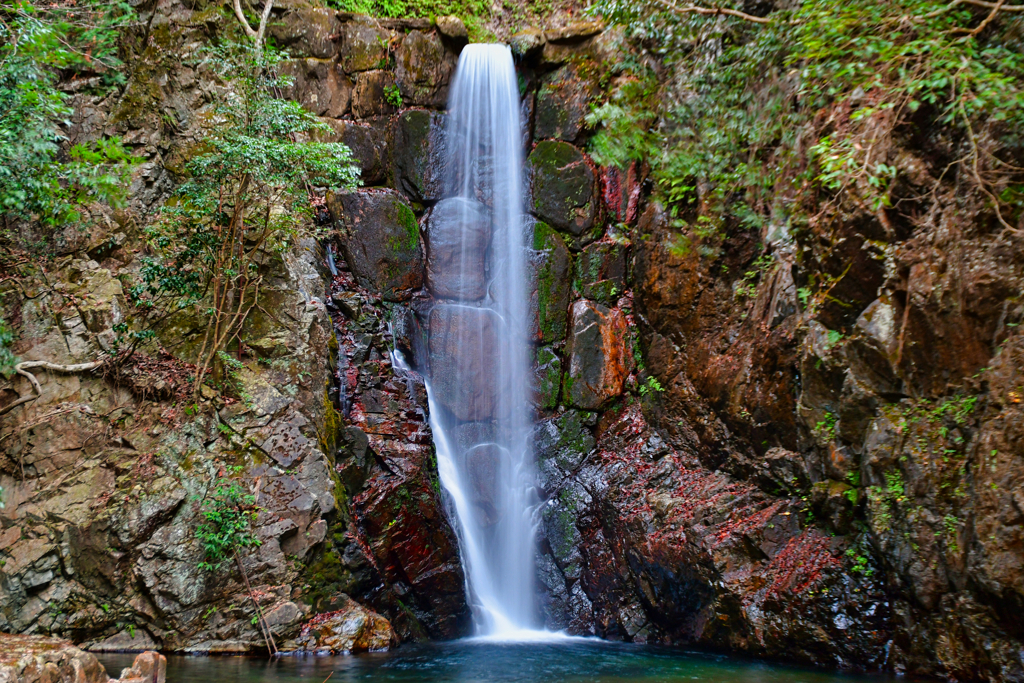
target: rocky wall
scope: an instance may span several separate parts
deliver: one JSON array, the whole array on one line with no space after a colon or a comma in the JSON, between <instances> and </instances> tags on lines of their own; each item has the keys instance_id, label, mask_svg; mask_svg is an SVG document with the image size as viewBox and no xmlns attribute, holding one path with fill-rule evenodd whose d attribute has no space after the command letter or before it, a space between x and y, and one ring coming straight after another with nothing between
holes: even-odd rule
<instances>
[{"instance_id":1,"label":"rocky wall","mask_svg":"<svg viewBox=\"0 0 1024 683\"><path fill-rule=\"evenodd\" d=\"M586 116L627 47L616 30L569 18L510 37L522 78L533 246L536 455L544 502L538 566L542 619L551 628L633 642L687 643L820 665L936 675L963 680L1024 680L1021 661L1021 395L1021 241L997 228L980 204L955 212L956 194L941 197L932 223L917 229L844 205L813 224L733 231L714 245L650 201L649 167L601 168L588 157ZM269 267L277 284L271 314L254 321L240 378L250 402L209 394L200 416L186 415L173 398L195 320L162 332L167 356L156 354L126 382L85 375L46 375L42 399L0 417L7 508L0 512L0 629L65 634L95 646L232 652L260 647L238 579L200 574L194 528L199 505L219 467L239 464L249 485L267 496L258 529L265 544L245 561L277 634L296 647L312 646L308 616L350 609L349 595L388 616L399 639L463 635L470 623L458 553L437 481L422 376L444 349L427 341L430 328L457 330L459 323L432 304L454 286L437 277L447 242L431 226L439 203L446 89L466 33L457 20L374 21L300 4L282 4L270 34L291 52L292 96L328 123L361 164L364 189L326 196L326 217L336 232L326 251L311 244ZM161 0L147 10L148 30L133 43L134 72L123 94L103 100L81 96L72 136L80 140L104 129L122 132L145 158L133 185L132 213L113 217L103 235L63 234L48 288L4 295L5 317L16 322L19 356L66 362L88 359L104 349L125 306L119 275L137 268L138 224L169 192L189 151L211 82L186 55L233 19L227 12ZM761 251L775 255L750 297L747 274ZM803 295L810 281L834 283L822 301ZM0 401L28 387L17 378Z\"/></svg>"}]
</instances>

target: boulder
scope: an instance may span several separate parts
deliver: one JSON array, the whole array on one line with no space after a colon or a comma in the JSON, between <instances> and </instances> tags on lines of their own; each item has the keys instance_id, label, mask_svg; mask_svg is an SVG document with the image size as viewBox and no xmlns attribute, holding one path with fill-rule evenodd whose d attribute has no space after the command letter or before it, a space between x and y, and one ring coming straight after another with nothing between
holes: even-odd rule
<instances>
[{"instance_id":1,"label":"boulder","mask_svg":"<svg viewBox=\"0 0 1024 683\"><path fill-rule=\"evenodd\" d=\"M544 34L540 29L529 27L513 35L509 40L509 44L513 54L521 58L525 58L537 53L544 46L545 40Z\"/></svg>"},{"instance_id":2,"label":"boulder","mask_svg":"<svg viewBox=\"0 0 1024 683\"><path fill-rule=\"evenodd\" d=\"M581 41L599 34L604 28L604 23L599 19L585 19L565 22L545 29L545 36L548 41L559 43L571 43Z\"/></svg>"},{"instance_id":3,"label":"boulder","mask_svg":"<svg viewBox=\"0 0 1024 683\"><path fill-rule=\"evenodd\" d=\"M435 23L440 34L447 38L457 45L463 45L468 42L469 38L467 28L461 19L456 16L444 16L436 19Z\"/></svg>"},{"instance_id":4,"label":"boulder","mask_svg":"<svg viewBox=\"0 0 1024 683\"><path fill-rule=\"evenodd\" d=\"M431 202L442 198L444 176L443 167L444 155L443 151L445 115L415 109L405 111L395 120L392 150L394 182L396 187L416 202Z\"/></svg>"},{"instance_id":5,"label":"boulder","mask_svg":"<svg viewBox=\"0 0 1024 683\"><path fill-rule=\"evenodd\" d=\"M479 300L486 294L487 280L485 257L490 238L491 224L489 212L485 206L477 202L461 198L450 198L440 202L428 212L426 219L427 267L427 285L436 297L468 301Z\"/></svg>"},{"instance_id":6,"label":"boulder","mask_svg":"<svg viewBox=\"0 0 1024 683\"><path fill-rule=\"evenodd\" d=\"M531 211L538 218L561 230L566 230L575 235L580 235L594 224L597 211L597 202L594 195L595 187L595 172L586 158L577 148L563 141L542 141L536 145L527 162L528 170L531 180Z\"/></svg>"},{"instance_id":7,"label":"boulder","mask_svg":"<svg viewBox=\"0 0 1024 683\"><path fill-rule=\"evenodd\" d=\"M480 519L484 526L490 526L499 522L498 499L500 495L498 490L503 460L507 459L506 450L494 443L483 443L470 448L465 455L465 469L470 480L471 502L481 512Z\"/></svg>"},{"instance_id":8,"label":"boulder","mask_svg":"<svg viewBox=\"0 0 1024 683\"><path fill-rule=\"evenodd\" d=\"M92 652L140 652L154 649L160 646L145 629L137 628L130 631L121 631L114 635L89 645L86 649Z\"/></svg>"},{"instance_id":9,"label":"boulder","mask_svg":"<svg viewBox=\"0 0 1024 683\"><path fill-rule=\"evenodd\" d=\"M429 338L431 385L439 401L460 420L486 420L496 417L500 388L497 384L498 373L496 352L503 337L503 324L499 315L490 310L459 305L437 305L431 312Z\"/></svg>"},{"instance_id":10,"label":"boulder","mask_svg":"<svg viewBox=\"0 0 1024 683\"><path fill-rule=\"evenodd\" d=\"M0 633L0 683L108 683L109 677L95 656L74 646L70 641L48 637Z\"/></svg>"},{"instance_id":11,"label":"boulder","mask_svg":"<svg viewBox=\"0 0 1024 683\"><path fill-rule=\"evenodd\" d=\"M329 193L327 199L328 208L341 233L341 246L346 262L360 285L393 301L405 300L423 284L423 259L416 219L410 207L399 194L391 190L373 189L338 194Z\"/></svg>"},{"instance_id":12,"label":"boulder","mask_svg":"<svg viewBox=\"0 0 1024 683\"><path fill-rule=\"evenodd\" d=\"M622 393L626 379L633 368L633 359L629 343L629 332L625 317L619 309L612 309L597 303L585 300L579 300L573 304L571 312L571 331L567 347L568 371L565 379L564 396L566 401L576 407L593 411L605 405L608 401Z\"/></svg>"},{"instance_id":13,"label":"boulder","mask_svg":"<svg viewBox=\"0 0 1024 683\"><path fill-rule=\"evenodd\" d=\"M626 247L622 244L612 241L600 241L592 244L583 249L576 261L574 284L576 289L583 297L611 305L626 288Z\"/></svg>"},{"instance_id":14,"label":"boulder","mask_svg":"<svg viewBox=\"0 0 1024 683\"><path fill-rule=\"evenodd\" d=\"M339 610L315 616L302 627L300 635L295 641L300 651L339 654L349 654L359 652L375 652L386 651L398 643L391 624L388 619L364 607L347 596L343 594L338 597L343 605Z\"/></svg>"},{"instance_id":15,"label":"boulder","mask_svg":"<svg viewBox=\"0 0 1024 683\"><path fill-rule=\"evenodd\" d=\"M589 100L592 94L590 84L581 78L575 66L566 65L544 78L537 94L534 137L539 140L553 138L574 142L586 126L585 118L589 110Z\"/></svg>"},{"instance_id":16,"label":"boulder","mask_svg":"<svg viewBox=\"0 0 1024 683\"><path fill-rule=\"evenodd\" d=\"M545 344L563 340L566 331L572 262L568 248L560 235L544 223L535 222L533 228L533 251L529 262L531 281L531 290L532 338Z\"/></svg>"},{"instance_id":17,"label":"boulder","mask_svg":"<svg viewBox=\"0 0 1024 683\"><path fill-rule=\"evenodd\" d=\"M356 74L355 84L352 94L352 113L358 119L389 114L393 114L397 109L388 99L387 95L391 88L395 86L394 76L390 71L380 70L372 70Z\"/></svg>"},{"instance_id":18,"label":"boulder","mask_svg":"<svg viewBox=\"0 0 1024 683\"><path fill-rule=\"evenodd\" d=\"M345 72L351 74L385 68L387 65L389 44L394 35L392 32L369 24L357 21L343 23L339 31L339 47L340 65Z\"/></svg>"},{"instance_id":19,"label":"boulder","mask_svg":"<svg viewBox=\"0 0 1024 683\"><path fill-rule=\"evenodd\" d=\"M542 347L537 350L535 359L534 370L532 402L535 407L541 410L553 410L557 407L562 378L562 366L561 359L551 347Z\"/></svg>"},{"instance_id":20,"label":"boulder","mask_svg":"<svg viewBox=\"0 0 1024 683\"><path fill-rule=\"evenodd\" d=\"M333 39L337 34L339 27L334 11L325 7L295 6L286 11L280 20L270 22L267 31L279 48L284 48L292 55L328 59L333 58L337 49Z\"/></svg>"},{"instance_id":21,"label":"boulder","mask_svg":"<svg viewBox=\"0 0 1024 683\"><path fill-rule=\"evenodd\" d=\"M131 667L123 669L119 679L120 683L166 683L166 676L167 662L164 656L154 651L147 651L139 654L135 659Z\"/></svg>"},{"instance_id":22,"label":"boulder","mask_svg":"<svg viewBox=\"0 0 1024 683\"><path fill-rule=\"evenodd\" d=\"M364 185L374 185L383 182L386 177L386 166L385 161L388 157L388 137L385 123L381 119L364 123L347 120L329 119L320 119L333 129L333 133L317 135L319 140L326 142L342 142L349 148L356 163L361 170L360 178Z\"/></svg>"},{"instance_id":23,"label":"boulder","mask_svg":"<svg viewBox=\"0 0 1024 683\"><path fill-rule=\"evenodd\" d=\"M285 98L299 102L303 107L317 115L333 118L338 118L348 113L353 97L353 85L333 60L306 58L284 61L280 67L282 75L290 76L293 80L291 85L281 90Z\"/></svg>"},{"instance_id":24,"label":"boulder","mask_svg":"<svg viewBox=\"0 0 1024 683\"><path fill-rule=\"evenodd\" d=\"M447 51L437 34L413 30L406 35L396 51L395 77L400 89L404 104L440 108L444 107L447 101L448 87L456 62L454 53Z\"/></svg>"}]
</instances>

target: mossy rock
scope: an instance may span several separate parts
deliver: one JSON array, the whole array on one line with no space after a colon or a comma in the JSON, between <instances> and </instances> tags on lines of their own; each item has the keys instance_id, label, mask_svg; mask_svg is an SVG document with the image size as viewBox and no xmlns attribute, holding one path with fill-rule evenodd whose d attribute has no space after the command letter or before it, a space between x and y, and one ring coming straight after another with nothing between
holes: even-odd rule
<instances>
[{"instance_id":1,"label":"mossy rock","mask_svg":"<svg viewBox=\"0 0 1024 683\"><path fill-rule=\"evenodd\" d=\"M408 299L412 292L422 286L424 264L417 223L411 207L399 194L391 190L374 189L328 195L328 209L342 236L341 245L346 262L361 286L384 297L387 301L400 301Z\"/></svg>"},{"instance_id":2,"label":"mossy rock","mask_svg":"<svg viewBox=\"0 0 1024 683\"><path fill-rule=\"evenodd\" d=\"M443 143L443 133L446 115L419 109L406 110L395 119L392 149L392 167L395 187L415 202L432 202L441 198L443 189L443 171L441 150Z\"/></svg>"},{"instance_id":3,"label":"mossy rock","mask_svg":"<svg viewBox=\"0 0 1024 683\"><path fill-rule=\"evenodd\" d=\"M533 229L533 257L531 261L533 281L531 291L531 302L533 318L533 338L542 343L552 343L566 338L568 307L571 285L572 259L569 250L561 236L545 223L535 221Z\"/></svg>"},{"instance_id":4,"label":"mossy rock","mask_svg":"<svg viewBox=\"0 0 1024 683\"><path fill-rule=\"evenodd\" d=\"M585 298L612 305L626 287L626 246L612 241L602 241L593 243L584 248L578 256L575 265L574 286L577 292Z\"/></svg>"},{"instance_id":5,"label":"mossy rock","mask_svg":"<svg viewBox=\"0 0 1024 683\"><path fill-rule=\"evenodd\" d=\"M561 141L543 141L537 144L527 161L528 169L531 179L531 212L538 218L557 228L578 236L594 225L597 214L597 202L595 198L595 171L583 153L571 144Z\"/></svg>"},{"instance_id":6,"label":"mossy rock","mask_svg":"<svg viewBox=\"0 0 1024 683\"><path fill-rule=\"evenodd\" d=\"M536 139L559 139L574 143L586 126L585 118L589 110L589 102L592 92L590 84L581 77L577 68L571 65L566 65L546 77L537 93L534 135Z\"/></svg>"},{"instance_id":7,"label":"mossy rock","mask_svg":"<svg viewBox=\"0 0 1024 683\"><path fill-rule=\"evenodd\" d=\"M533 404L540 410L554 410L558 405L559 394L562 378L562 366L561 359L551 347L542 347L537 350L535 362L534 377Z\"/></svg>"}]
</instances>

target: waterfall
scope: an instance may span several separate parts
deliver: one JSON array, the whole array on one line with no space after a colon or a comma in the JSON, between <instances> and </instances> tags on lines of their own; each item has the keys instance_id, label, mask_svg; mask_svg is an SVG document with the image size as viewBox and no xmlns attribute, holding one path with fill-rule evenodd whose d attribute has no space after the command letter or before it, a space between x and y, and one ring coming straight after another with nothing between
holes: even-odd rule
<instances>
[{"instance_id":1,"label":"waterfall","mask_svg":"<svg viewBox=\"0 0 1024 683\"><path fill-rule=\"evenodd\" d=\"M462 51L449 98L449 117L445 134L445 196L427 216L428 284L436 300L430 316L428 395L440 479L451 505L467 580L467 591L478 635L512 639L537 627L534 581L535 563L535 473L530 445L528 288L526 255L530 226L524 215L522 139L518 83L510 51L505 45L471 44Z\"/></svg>"}]
</instances>

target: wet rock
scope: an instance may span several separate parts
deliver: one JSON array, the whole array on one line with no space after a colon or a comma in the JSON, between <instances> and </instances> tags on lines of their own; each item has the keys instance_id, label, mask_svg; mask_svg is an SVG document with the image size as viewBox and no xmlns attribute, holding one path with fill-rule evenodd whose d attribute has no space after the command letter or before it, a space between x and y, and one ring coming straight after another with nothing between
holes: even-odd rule
<instances>
[{"instance_id":1,"label":"wet rock","mask_svg":"<svg viewBox=\"0 0 1024 683\"><path fill-rule=\"evenodd\" d=\"M282 95L286 98L299 102L306 109L319 116L338 118L346 114L351 106L353 97L353 85L333 60L323 59L307 58L283 62L280 67L282 75L289 76L293 79L292 84L282 89Z\"/></svg>"},{"instance_id":2,"label":"wet rock","mask_svg":"<svg viewBox=\"0 0 1024 683\"><path fill-rule=\"evenodd\" d=\"M480 519L485 527L495 524L499 521L498 503L500 494L498 488L501 482L502 462L508 459L507 452L495 443L483 443L470 448L465 454L465 468L471 482L471 502L481 513Z\"/></svg>"},{"instance_id":3,"label":"wet rock","mask_svg":"<svg viewBox=\"0 0 1024 683\"><path fill-rule=\"evenodd\" d=\"M453 53L447 51L439 37L434 33L425 33L414 30L405 35L395 54L396 63L395 77L400 89L403 102L408 105L426 106L436 108L444 107L447 100L449 82L455 67L456 59Z\"/></svg>"},{"instance_id":4,"label":"wet rock","mask_svg":"<svg viewBox=\"0 0 1024 683\"><path fill-rule=\"evenodd\" d=\"M595 184L595 173L583 154L570 144L559 141L542 141L535 146L527 161L527 165L531 180L531 211L538 218L561 230L566 230L576 236L593 226L597 211L597 203L594 196Z\"/></svg>"},{"instance_id":5,"label":"wet rock","mask_svg":"<svg viewBox=\"0 0 1024 683\"><path fill-rule=\"evenodd\" d=\"M570 253L562 237L543 222L533 222L533 252L529 264L531 272L531 285L532 338L543 343L550 343L562 340L566 333L572 262Z\"/></svg>"},{"instance_id":6,"label":"wet rock","mask_svg":"<svg viewBox=\"0 0 1024 683\"><path fill-rule=\"evenodd\" d=\"M534 138L540 140L552 138L575 142L586 125L585 118L589 111L589 100L591 96L590 84L581 78L577 70L571 66L564 66L551 74L544 79L537 93Z\"/></svg>"},{"instance_id":7,"label":"wet rock","mask_svg":"<svg viewBox=\"0 0 1024 683\"><path fill-rule=\"evenodd\" d=\"M537 350L534 363L534 372L532 401L534 406L541 410L553 410L557 407L562 380L562 365L560 356L550 347L542 347Z\"/></svg>"},{"instance_id":8,"label":"wet rock","mask_svg":"<svg viewBox=\"0 0 1024 683\"><path fill-rule=\"evenodd\" d=\"M358 73L355 78L355 83L351 103L353 115L358 119L363 119L381 115L392 114L397 110L396 106L388 100L387 93L395 84L394 77L390 71L377 69Z\"/></svg>"},{"instance_id":9,"label":"wet rock","mask_svg":"<svg viewBox=\"0 0 1024 683\"><path fill-rule=\"evenodd\" d=\"M338 194L330 193L327 200L330 213L342 233L341 245L347 264L361 285L384 296L386 300L397 301L406 299L423 283L423 262L417 222L411 209L401 196L390 190L366 190Z\"/></svg>"},{"instance_id":10,"label":"wet rock","mask_svg":"<svg viewBox=\"0 0 1024 683\"><path fill-rule=\"evenodd\" d=\"M445 115L418 109L404 111L395 121L392 151L394 181L397 188L416 202L432 202L441 198L443 192L444 174L444 135Z\"/></svg>"},{"instance_id":11,"label":"wet rock","mask_svg":"<svg viewBox=\"0 0 1024 683\"><path fill-rule=\"evenodd\" d=\"M123 669L119 679L120 683L166 683L167 659L156 651L147 651L139 654L135 659L131 667Z\"/></svg>"},{"instance_id":12,"label":"wet rock","mask_svg":"<svg viewBox=\"0 0 1024 683\"><path fill-rule=\"evenodd\" d=\"M70 641L54 638L0 633L0 681L13 683L108 683L109 679L104 669L95 656L77 648Z\"/></svg>"},{"instance_id":13,"label":"wet rock","mask_svg":"<svg viewBox=\"0 0 1024 683\"><path fill-rule=\"evenodd\" d=\"M340 65L345 72L350 74L386 68L389 45L394 34L389 31L361 21L350 21L343 24L339 31L339 41Z\"/></svg>"},{"instance_id":14,"label":"wet rock","mask_svg":"<svg viewBox=\"0 0 1024 683\"><path fill-rule=\"evenodd\" d=\"M568 366L564 387L564 398L573 406L589 410L597 409L622 392L626 378L632 370L633 360L629 342L629 333L624 315L617 309L610 309L600 304L584 300L574 302L571 311L571 329L566 351Z\"/></svg>"},{"instance_id":15,"label":"wet rock","mask_svg":"<svg viewBox=\"0 0 1024 683\"><path fill-rule=\"evenodd\" d=\"M472 301L482 299L486 293L487 279L485 258L491 235L491 224L490 213L484 205L461 198L449 198L441 201L429 211L425 219L425 235L427 247L427 285L436 297Z\"/></svg>"},{"instance_id":16,"label":"wet rock","mask_svg":"<svg viewBox=\"0 0 1024 683\"><path fill-rule=\"evenodd\" d=\"M318 615L303 625L300 636L295 641L300 651L337 654L350 654L358 652L374 652L387 651L398 642L391 624L386 618L360 605L343 594L340 598L343 605L338 611Z\"/></svg>"},{"instance_id":17,"label":"wet rock","mask_svg":"<svg viewBox=\"0 0 1024 683\"><path fill-rule=\"evenodd\" d=\"M576 290L585 298L601 302L611 306L626 289L626 246L613 241L600 241L587 246L581 252L577 258L575 266L574 283Z\"/></svg>"},{"instance_id":18,"label":"wet rock","mask_svg":"<svg viewBox=\"0 0 1024 683\"><path fill-rule=\"evenodd\" d=\"M278 47L284 49L291 55L324 59L333 58L337 50L334 39L340 28L333 10L324 7L294 6L287 10L279 20L270 20L267 30L268 36L274 39Z\"/></svg>"},{"instance_id":19,"label":"wet rock","mask_svg":"<svg viewBox=\"0 0 1024 683\"><path fill-rule=\"evenodd\" d=\"M596 441L587 424L595 415L573 410L569 410L561 415L543 420L535 427L533 437L533 447L540 476L540 482L543 489L550 492L555 490L580 467L586 457L594 449Z\"/></svg>"},{"instance_id":20,"label":"wet rock","mask_svg":"<svg viewBox=\"0 0 1024 683\"><path fill-rule=\"evenodd\" d=\"M499 316L490 310L456 305L437 305L430 314L430 361L432 385L440 402L459 419L476 421L495 418L501 389L498 385L498 370L493 350L499 348L503 333L503 324Z\"/></svg>"}]
</instances>

